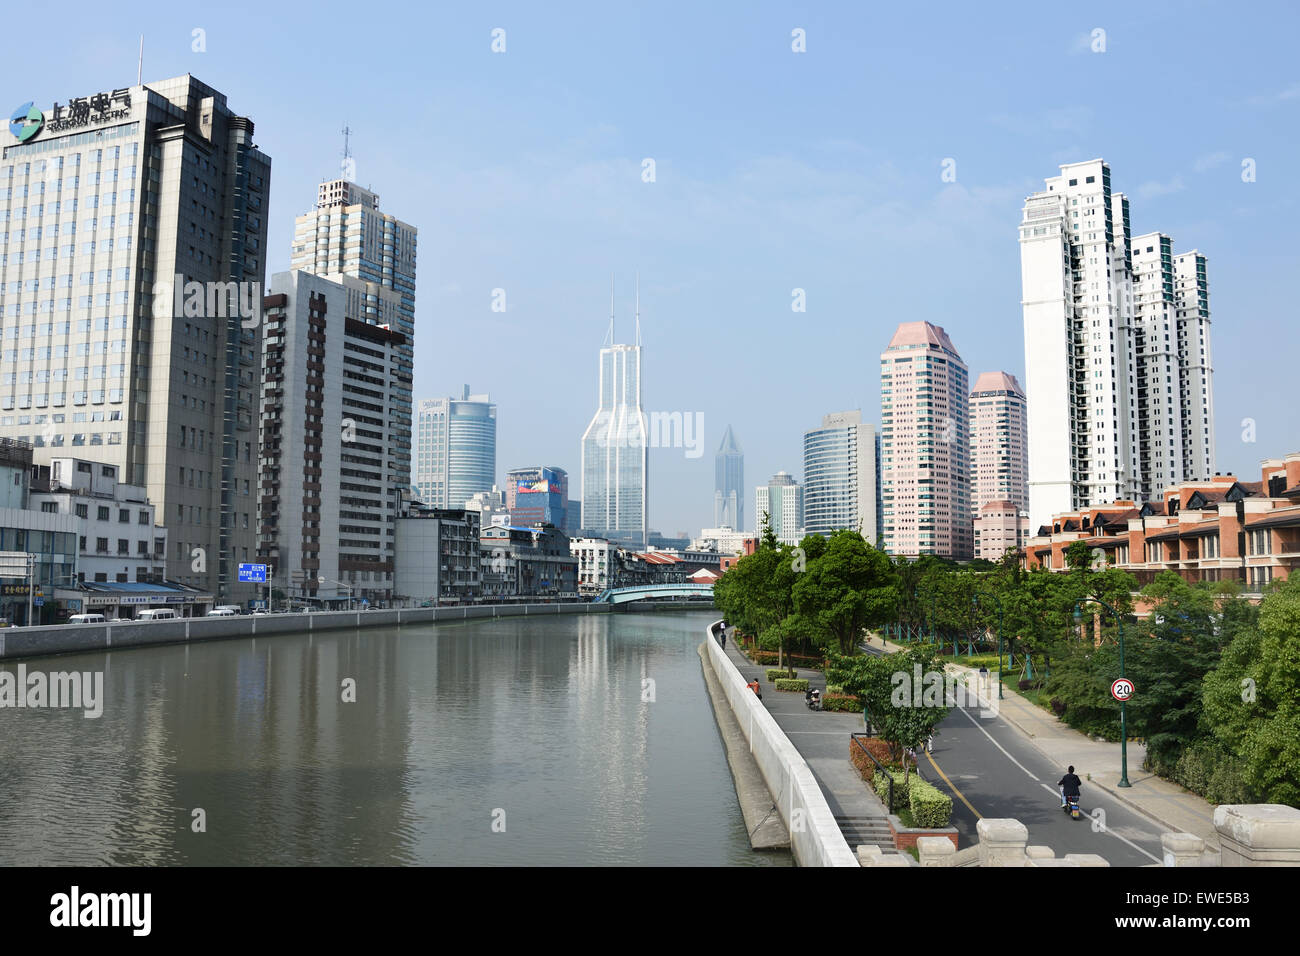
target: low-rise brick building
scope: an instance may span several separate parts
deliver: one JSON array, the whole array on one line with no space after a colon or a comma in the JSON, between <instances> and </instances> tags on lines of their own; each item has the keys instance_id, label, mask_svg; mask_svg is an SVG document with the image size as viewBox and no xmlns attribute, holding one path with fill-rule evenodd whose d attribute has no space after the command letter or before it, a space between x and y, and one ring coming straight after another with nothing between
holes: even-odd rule
<instances>
[{"instance_id":1,"label":"low-rise brick building","mask_svg":"<svg viewBox=\"0 0 1300 956\"><path fill-rule=\"evenodd\" d=\"M1162 570L1173 570L1189 582L1236 580L1248 591L1257 592L1273 580L1285 580L1300 564L1300 454L1263 461L1260 482L1242 481L1231 475L1217 475L1206 481L1186 482L1167 488L1157 502L1121 501L1053 516L1052 526L1041 526L1026 547L1026 566L1065 570L1065 550L1075 541L1083 540L1111 566L1133 572L1141 586L1151 582Z\"/></svg>"}]
</instances>

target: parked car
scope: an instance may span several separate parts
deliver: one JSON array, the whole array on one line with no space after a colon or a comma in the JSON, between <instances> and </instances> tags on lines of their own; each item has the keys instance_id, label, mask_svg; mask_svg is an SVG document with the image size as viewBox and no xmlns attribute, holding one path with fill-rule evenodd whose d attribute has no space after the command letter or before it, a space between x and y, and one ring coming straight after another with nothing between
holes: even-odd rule
<instances>
[{"instance_id":1,"label":"parked car","mask_svg":"<svg viewBox=\"0 0 1300 956\"><path fill-rule=\"evenodd\" d=\"M229 607L217 607L207 612L206 616L238 616L239 612Z\"/></svg>"},{"instance_id":2,"label":"parked car","mask_svg":"<svg viewBox=\"0 0 1300 956\"><path fill-rule=\"evenodd\" d=\"M68 624L83 624L106 623L105 615L98 613L82 613L71 615L68 620Z\"/></svg>"}]
</instances>

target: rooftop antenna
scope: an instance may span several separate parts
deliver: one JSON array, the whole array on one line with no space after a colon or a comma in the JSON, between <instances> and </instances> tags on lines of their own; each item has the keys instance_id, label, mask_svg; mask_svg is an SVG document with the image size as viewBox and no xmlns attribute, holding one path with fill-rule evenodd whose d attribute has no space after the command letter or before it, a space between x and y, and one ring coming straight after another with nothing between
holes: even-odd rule
<instances>
[{"instance_id":1,"label":"rooftop antenna","mask_svg":"<svg viewBox=\"0 0 1300 956\"><path fill-rule=\"evenodd\" d=\"M143 35L140 35L139 50L137 77L137 86L142 85L142 74L143 52Z\"/></svg>"},{"instance_id":2,"label":"rooftop antenna","mask_svg":"<svg viewBox=\"0 0 1300 956\"><path fill-rule=\"evenodd\" d=\"M343 178L350 180L355 174L351 170L353 169L352 154L350 148L350 126L345 125L341 132L344 136L345 140L341 170L343 174Z\"/></svg>"},{"instance_id":3,"label":"rooftop antenna","mask_svg":"<svg viewBox=\"0 0 1300 956\"><path fill-rule=\"evenodd\" d=\"M641 342L641 338L639 320L639 270L636 274L636 296L635 319L635 345L640 348Z\"/></svg>"},{"instance_id":4,"label":"rooftop antenna","mask_svg":"<svg viewBox=\"0 0 1300 956\"><path fill-rule=\"evenodd\" d=\"M610 323L606 338L606 343L610 345L615 345L615 318L614 295L614 274L611 272L611 292Z\"/></svg>"}]
</instances>

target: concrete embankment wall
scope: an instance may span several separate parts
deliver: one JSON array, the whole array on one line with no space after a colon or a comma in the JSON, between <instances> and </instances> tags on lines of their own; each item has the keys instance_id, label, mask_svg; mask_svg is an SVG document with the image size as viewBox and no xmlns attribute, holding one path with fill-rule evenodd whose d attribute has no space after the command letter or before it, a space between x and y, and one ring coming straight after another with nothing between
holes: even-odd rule
<instances>
[{"instance_id":1,"label":"concrete embankment wall","mask_svg":"<svg viewBox=\"0 0 1300 956\"><path fill-rule=\"evenodd\" d=\"M845 840L810 768L768 711L748 687L739 671L717 643L716 634L721 621L709 626L705 643L715 672L736 718L750 745L751 752L785 822L795 859L800 866L860 866L855 855Z\"/></svg>"},{"instance_id":2,"label":"concrete embankment wall","mask_svg":"<svg viewBox=\"0 0 1300 956\"><path fill-rule=\"evenodd\" d=\"M173 620L108 624L60 625L25 628L0 629L0 660L155 645L343 629L383 627L484 618L551 615L569 613L610 613L615 605L583 603L552 603L328 612L188 618Z\"/></svg>"}]
</instances>

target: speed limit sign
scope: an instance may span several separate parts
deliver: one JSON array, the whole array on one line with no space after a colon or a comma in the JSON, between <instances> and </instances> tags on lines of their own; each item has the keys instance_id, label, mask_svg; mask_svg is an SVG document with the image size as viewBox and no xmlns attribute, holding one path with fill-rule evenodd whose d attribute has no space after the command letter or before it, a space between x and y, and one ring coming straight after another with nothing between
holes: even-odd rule
<instances>
[{"instance_id":1,"label":"speed limit sign","mask_svg":"<svg viewBox=\"0 0 1300 956\"><path fill-rule=\"evenodd\" d=\"M1111 695L1118 701L1123 702L1131 698L1135 690L1133 683L1129 680L1125 678L1119 678L1114 681L1111 686Z\"/></svg>"}]
</instances>

